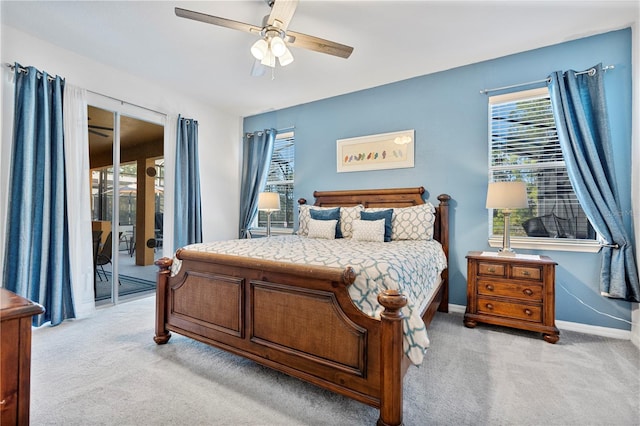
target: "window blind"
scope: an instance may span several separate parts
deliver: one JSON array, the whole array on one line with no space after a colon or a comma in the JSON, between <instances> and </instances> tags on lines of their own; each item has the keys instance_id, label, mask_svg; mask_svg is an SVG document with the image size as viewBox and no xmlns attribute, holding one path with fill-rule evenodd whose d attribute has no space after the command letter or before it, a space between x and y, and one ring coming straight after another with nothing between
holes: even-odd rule
<instances>
[{"instance_id":1,"label":"window blind","mask_svg":"<svg viewBox=\"0 0 640 426\"><path fill-rule=\"evenodd\" d=\"M568 176L557 133L548 90L543 88L489 97L490 144L489 149L489 181L502 181L523 180L527 185L530 207L512 217L512 235L530 236L522 225L529 219L544 217L546 221L552 221L562 224L549 231L549 235L534 235L567 238L595 238L594 233L575 195ZM494 212L493 223L493 234L502 234L500 212Z\"/></svg>"},{"instance_id":2,"label":"window blind","mask_svg":"<svg viewBox=\"0 0 640 426\"><path fill-rule=\"evenodd\" d=\"M286 137L280 138L276 137L274 144L274 148L267 179L267 185L274 185L292 183L294 179L294 141L293 137Z\"/></svg>"},{"instance_id":3,"label":"window blind","mask_svg":"<svg viewBox=\"0 0 640 426\"><path fill-rule=\"evenodd\" d=\"M271 218L272 228L293 228L293 216L296 205L293 198L295 167L295 140L293 132L277 134L274 144L274 148L270 164L265 190L271 192L276 192L280 194L280 211L273 212ZM258 219L258 226L262 227L266 226L267 220L267 215L263 212L259 212Z\"/></svg>"}]
</instances>

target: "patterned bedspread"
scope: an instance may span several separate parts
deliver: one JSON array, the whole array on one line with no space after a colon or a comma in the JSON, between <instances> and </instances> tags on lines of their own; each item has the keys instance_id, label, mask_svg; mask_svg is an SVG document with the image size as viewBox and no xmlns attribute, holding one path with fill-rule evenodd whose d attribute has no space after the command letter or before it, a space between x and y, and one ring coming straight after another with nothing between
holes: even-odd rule
<instances>
[{"instance_id":1,"label":"patterned bedspread","mask_svg":"<svg viewBox=\"0 0 640 426\"><path fill-rule=\"evenodd\" d=\"M350 266L356 271L356 280L349 288L350 295L355 304L367 315L378 319L383 308L377 301L378 294L384 289L395 289L407 296L408 304L403 310L404 318L404 351L415 365L421 364L429 342L425 326L419 313L429 298L442 272L447 266L446 258L440 244L436 240L406 241L395 241L380 243L355 241L350 239L322 240L293 235L266 238L235 240L189 245L184 249L251 257L300 264L309 264L343 268ZM178 274L181 264L180 259L174 259L171 272L172 276Z\"/></svg>"}]
</instances>

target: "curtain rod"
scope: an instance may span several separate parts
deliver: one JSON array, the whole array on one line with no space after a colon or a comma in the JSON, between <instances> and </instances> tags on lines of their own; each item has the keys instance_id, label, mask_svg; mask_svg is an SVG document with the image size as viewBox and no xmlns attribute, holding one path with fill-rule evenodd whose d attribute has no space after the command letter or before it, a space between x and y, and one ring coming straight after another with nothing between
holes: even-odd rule
<instances>
[{"instance_id":1,"label":"curtain rod","mask_svg":"<svg viewBox=\"0 0 640 426\"><path fill-rule=\"evenodd\" d=\"M127 104L139 108L162 115L162 116L167 117L167 114L159 111L129 102L120 99L87 89L85 89L89 92L121 103L122 104ZM13 72L15 72L16 67L14 64L7 63L3 64ZM25 74L28 72L27 68L21 66L17 71ZM48 75L48 80L51 81L56 80L50 75ZM42 72L38 72L38 76L40 77L43 75Z\"/></svg>"},{"instance_id":2,"label":"curtain rod","mask_svg":"<svg viewBox=\"0 0 640 426\"><path fill-rule=\"evenodd\" d=\"M13 72L15 72L15 70L16 66L13 64L7 63L3 64ZM19 66L18 72L26 74L28 73L28 69L21 66L20 68ZM47 80L50 82L55 81L55 77L49 74L47 74ZM40 78L43 76L43 73L39 70L36 75Z\"/></svg>"},{"instance_id":3,"label":"curtain rod","mask_svg":"<svg viewBox=\"0 0 640 426\"><path fill-rule=\"evenodd\" d=\"M276 133L282 133L286 131L291 131L295 129L295 126L291 126L283 128L279 129L276 129ZM251 137L255 135L253 134L259 133L261 132L249 132L244 135L247 137Z\"/></svg>"},{"instance_id":4,"label":"curtain rod","mask_svg":"<svg viewBox=\"0 0 640 426\"><path fill-rule=\"evenodd\" d=\"M167 113L162 112L146 107L126 101L107 95L87 89L86 90L90 93L110 99L122 103L120 104L125 104L146 110L152 112L162 115L162 116L167 117Z\"/></svg>"},{"instance_id":5,"label":"curtain rod","mask_svg":"<svg viewBox=\"0 0 640 426\"><path fill-rule=\"evenodd\" d=\"M531 85L545 82L548 83L551 81L549 77L548 78L534 81L507 86L500 87L496 88L486 89L480 90L479 94L486 94L490 92L504 90L519 87ZM587 74L591 76L595 75L597 69L591 68L585 71L577 72L576 75ZM614 69L616 67L613 65L610 65L603 67L603 71Z\"/></svg>"}]
</instances>

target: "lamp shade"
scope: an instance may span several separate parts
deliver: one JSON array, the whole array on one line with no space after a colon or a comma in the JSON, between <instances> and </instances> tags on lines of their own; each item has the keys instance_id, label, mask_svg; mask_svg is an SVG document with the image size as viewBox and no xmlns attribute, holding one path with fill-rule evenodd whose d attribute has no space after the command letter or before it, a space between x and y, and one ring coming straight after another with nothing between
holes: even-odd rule
<instances>
[{"instance_id":1,"label":"lamp shade","mask_svg":"<svg viewBox=\"0 0 640 426\"><path fill-rule=\"evenodd\" d=\"M486 203L486 209L511 209L524 208L528 207L528 202L525 182L520 181L514 181L510 182L489 182Z\"/></svg>"},{"instance_id":2,"label":"lamp shade","mask_svg":"<svg viewBox=\"0 0 640 426\"><path fill-rule=\"evenodd\" d=\"M258 209L261 211L271 212L280 210L280 202L279 193L271 192L263 192L259 194L258 203Z\"/></svg>"}]
</instances>

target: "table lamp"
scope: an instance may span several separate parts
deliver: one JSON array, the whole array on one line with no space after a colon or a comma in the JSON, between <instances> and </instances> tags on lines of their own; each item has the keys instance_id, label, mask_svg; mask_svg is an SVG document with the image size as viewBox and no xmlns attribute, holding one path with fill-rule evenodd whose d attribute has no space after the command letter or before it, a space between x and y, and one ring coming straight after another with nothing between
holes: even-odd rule
<instances>
[{"instance_id":1,"label":"table lamp","mask_svg":"<svg viewBox=\"0 0 640 426\"><path fill-rule=\"evenodd\" d=\"M267 212L267 229L266 233L267 237L270 237L271 217L272 212L280 210L280 200L279 193L271 192L263 192L259 194L258 203L258 210Z\"/></svg>"},{"instance_id":2,"label":"table lamp","mask_svg":"<svg viewBox=\"0 0 640 426\"><path fill-rule=\"evenodd\" d=\"M503 246L498 255L515 256L515 251L510 248L510 214L513 209L524 208L528 207L528 202L525 182L520 181L512 181L508 182L489 182L486 203L486 209L502 209L504 217Z\"/></svg>"}]
</instances>

